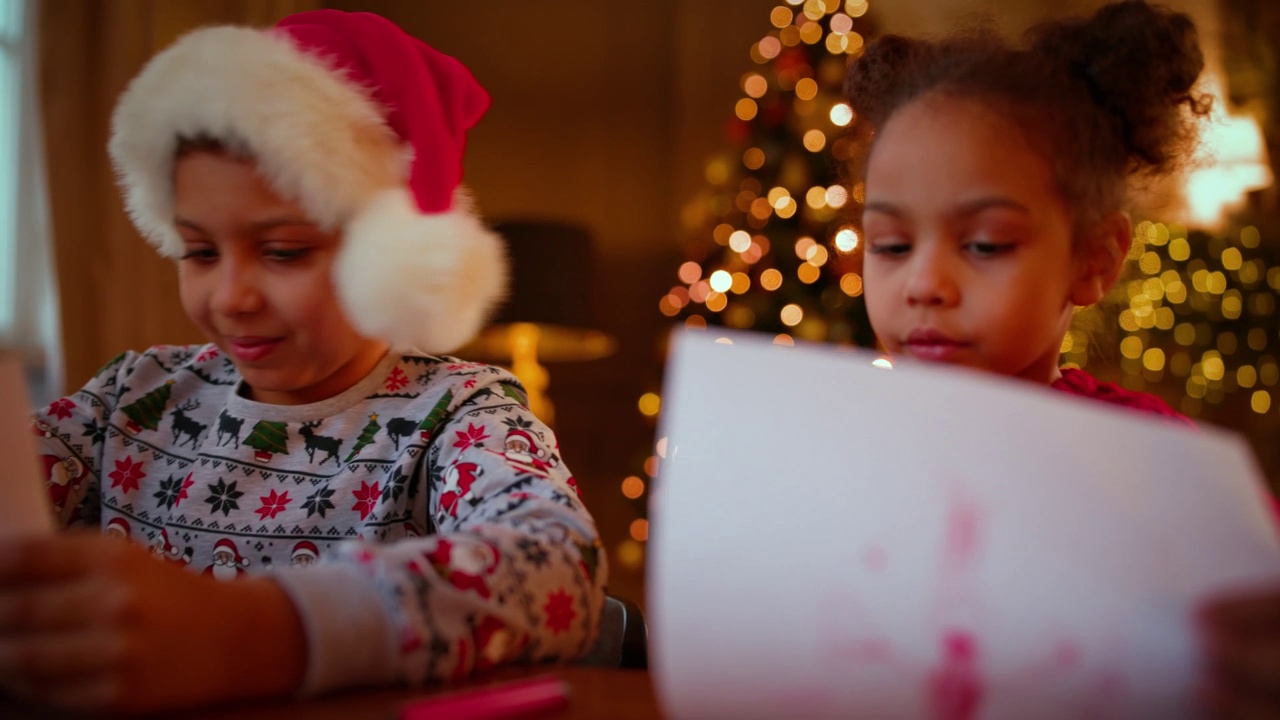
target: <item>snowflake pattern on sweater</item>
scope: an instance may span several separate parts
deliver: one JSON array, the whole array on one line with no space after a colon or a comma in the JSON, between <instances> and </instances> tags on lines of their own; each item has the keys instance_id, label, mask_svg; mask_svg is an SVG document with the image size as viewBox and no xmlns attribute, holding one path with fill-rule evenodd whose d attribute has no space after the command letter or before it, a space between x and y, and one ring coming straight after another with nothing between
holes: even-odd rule
<instances>
[{"instance_id":1,"label":"snowflake pattern on sweater","mask_svg":"<svg viewBox=\"0 0 1280 720\"><path fill-rule=\"evenodd\" d=\"M312 405L282 406L257 403L242 396L240 374L216 346L161 346L115 358L75 395L56 401L33 417L51 498L64 526L92 526L149 546L160 557L222 580L269 572L295 601L307 629L310 657L305 690L314 692L364 684L458 679L499 663L567 660L587 652L597 630L607 574L596 530L549 429L529 412L520 383L503 369L445 357L388 355L366 378L341 395Z\"/></svg>"}]
</instances>

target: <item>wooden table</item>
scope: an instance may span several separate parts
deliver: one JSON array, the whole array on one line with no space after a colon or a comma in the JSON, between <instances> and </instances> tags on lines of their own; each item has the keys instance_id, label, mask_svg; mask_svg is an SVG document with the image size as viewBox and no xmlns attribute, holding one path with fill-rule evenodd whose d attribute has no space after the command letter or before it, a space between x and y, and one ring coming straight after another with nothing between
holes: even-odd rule
<instances>
[{"instance_id":1,"label":"wooden table","mask_svg":"<svg viewBox=\"0 0 1280 720\"><path fill-rule=\"evenodd\" d=\"M156 717L177 717L204 720L394 720L397 709L408 702L451 690L476 687L529 677L548 675L564 679L572 689L569 707L562 713L538 716L538 720L594 720L602 718L621 720L647 720L660 717L649 673L645 671L609 669L569 666L561 667L549 666L532 668L509 668L487 675L483 678L447 688L433 687L414 690L401 689L342 693L304 701L235 705L197 712L163 713ZM72 716L56 716L44 711L8 706L0 699L0 718L15 720Z\"/></svg>"}]
</instances>

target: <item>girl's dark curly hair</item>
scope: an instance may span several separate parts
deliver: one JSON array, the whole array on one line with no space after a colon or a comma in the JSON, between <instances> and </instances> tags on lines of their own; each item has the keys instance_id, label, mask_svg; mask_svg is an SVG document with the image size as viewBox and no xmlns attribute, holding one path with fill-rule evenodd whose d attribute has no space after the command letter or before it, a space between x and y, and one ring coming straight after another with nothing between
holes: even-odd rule
<instances>
[{"instance_id":1,"label":"girl's dark curly hair","mask_svg":"<svg viewBox=\"0 0 1280 720\"><path fill-rule=\"evenodd\" d=\"M902 107L927 94L939 93L978 99L1010 115L1051 162L1060 189L1076 219L1077 239L1105 214L1123 207L1130 178L1167 174L1190 156L1197 136L1198 122L1210 109L1209 98L1192 90L1204 66L1195 26L1188 16L1138 0L1126 0L1105 6L1090 17L1045 23L1028 31L1025 46L1015 46L991 30L968 31L930 41L891 35L875 39L848 69L844 90L859 119L854 130L869 137Z\"/></svg>"}]
</instances>

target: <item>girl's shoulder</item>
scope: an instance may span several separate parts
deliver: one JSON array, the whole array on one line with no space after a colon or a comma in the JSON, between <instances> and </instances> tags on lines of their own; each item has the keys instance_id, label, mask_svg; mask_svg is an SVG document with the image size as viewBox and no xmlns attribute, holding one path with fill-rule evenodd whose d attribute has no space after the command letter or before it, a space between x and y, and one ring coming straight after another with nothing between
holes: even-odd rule
<instances>
[{"instance_id":1,"label":"girl's shoulder","mask_svg":"<svg viewBox=\"0 0 1280 720\"><path fill-rule=\"evenodd\" d=\"M1152 394L1126 389L1114 383L1099 381L1087 372L1077 368L1062 368L1061 378L1052 384L1053 388L1071 395L1094 399L1135 410L1154 414L1174 419L1194 427L1194 422L1184 415L1174 410L1162 399Z\"/></svg>"}]
</instances>

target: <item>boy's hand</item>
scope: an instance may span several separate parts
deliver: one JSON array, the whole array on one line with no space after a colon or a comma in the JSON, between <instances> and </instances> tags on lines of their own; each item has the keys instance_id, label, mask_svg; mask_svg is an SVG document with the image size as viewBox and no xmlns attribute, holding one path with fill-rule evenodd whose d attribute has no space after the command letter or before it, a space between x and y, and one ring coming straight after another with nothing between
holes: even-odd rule
<instances>
[{"instance_id":1,"label":"boy's hand","mask_svg":"<svg viewBox=\"0 0 1280 720\"><path fill-rule=\"evenodd\" d=\"M1236 594L1215 599L1203 608L1200 616L1204 641L1205 663L1205 700L1214 718L1280 718L1280 587L1248 593Z\"/></svg>"},{"instance_id":2,"label":"boy's hand","mask_svg":"<svg viewBox=\"0 0 1280 720\"><path fill-rule=\"evenodd\" d=\"M155 710L290 693L300 685L305 666L305 638L295 610L279 586L267 579L222 582L193 574L135 544L98 535L69 533L45 538L0 542L0 687L22 699L42 705L73 710Z\"/></svg>"}]
</instances>

